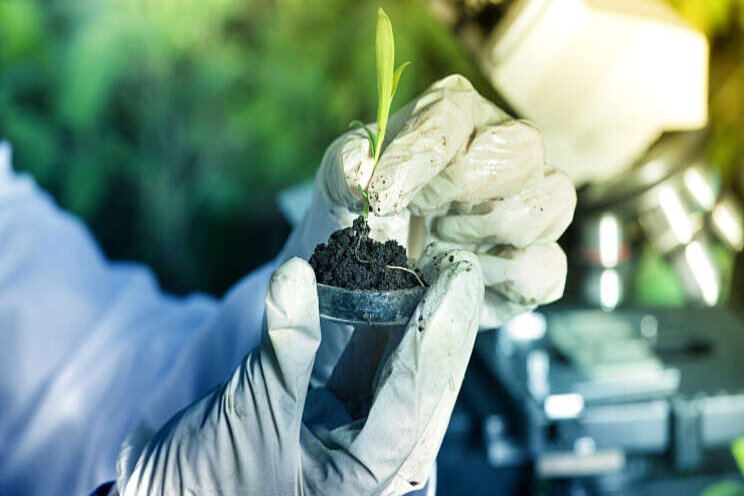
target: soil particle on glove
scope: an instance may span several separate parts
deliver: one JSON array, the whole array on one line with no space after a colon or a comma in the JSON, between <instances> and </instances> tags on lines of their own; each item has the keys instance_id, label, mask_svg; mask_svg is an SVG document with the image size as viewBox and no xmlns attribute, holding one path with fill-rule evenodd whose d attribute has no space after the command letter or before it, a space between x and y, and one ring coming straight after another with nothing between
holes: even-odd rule
<instances>
[{"instance_id":1,"label":"soil particle on glove","mask_svg":"<svg viewBox=\"0 0 744 496\"><path fill-rule=\"evenodd\" d=\"M350 289L383 290L406 289L419 285L417 278L409 272L393 268L393 266L409 268L405 248L393 239L382 243L368 237L370 228L360 215L354 221L352 226L332 233L327 243L317 245L309 261L315 272L318 283Z\"/></svg>"}]
</instances>

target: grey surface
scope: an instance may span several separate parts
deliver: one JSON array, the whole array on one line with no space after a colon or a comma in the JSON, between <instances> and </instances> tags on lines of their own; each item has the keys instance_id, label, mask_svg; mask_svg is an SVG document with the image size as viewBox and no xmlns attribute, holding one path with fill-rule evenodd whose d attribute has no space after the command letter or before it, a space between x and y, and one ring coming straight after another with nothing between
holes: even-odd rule
<instances>
[{"instance_id":1,"label":"grey surface","mask_svg":"<svg viewBox=\"0 0 744 496\"><path fill-rule=\"evenodd\" d=\"M678 470L700 470L713 450L727 451L732 440L744 434L744 377L741 358L744 354L744 324L736 313L723 308L627 311L605 314L595 311L580 311L586 319L565 318L577 311L560 311L548 317L548 336L539 340L503 345L503 335L492 333L479 336L477 353L492 376L501 386L520 413L505 416L506 424L523 419L521 442L530 457L537 457L544 453L571 453L588 444L597 451L610 448L622 449L628 456L665 458ZM577 353L580 348L594 343L590 331L614 344L597 355L603 362L616 362L611 355L613 346L632 338L646 341L651 355L661 366L653 373L638 374L636 367L649 359L648 355L639 357L617 345L617 362L628 366L614 368L614 377L595 373ZM545 412L544 401L554 394L573 394L583 397L583 409L571 418L551 419ZM543 356L542 377L536 381L529 367L530 357L536 354ZM642 333L642 323L651 313L658 324L658 333ZM551 339L551 324L571 324ZM618 319L626 321L627 327L612 325ZM493 436L486 444L501 442L500 436Z\"/></svg>"}]
</instances>

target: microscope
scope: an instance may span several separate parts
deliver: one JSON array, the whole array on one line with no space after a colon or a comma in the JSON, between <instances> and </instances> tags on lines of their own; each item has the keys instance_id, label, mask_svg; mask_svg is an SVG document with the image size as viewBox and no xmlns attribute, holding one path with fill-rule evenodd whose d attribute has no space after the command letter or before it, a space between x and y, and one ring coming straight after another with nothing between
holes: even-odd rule
<instances>
[{"instance_id":1,"label":"microscope","mask_svg":"<svg viewBox=\"0 0 744 496\"><path fill-rule=\"evenodd\" d=\"M709 483L738 473L731 445L744 435L744 322L725 302L733 258L744 248L744 217L738 199L726 191L707 158L708 41L661 1L585 0L456 1L431 0L432 11L456 33L490 83L514 114L537 124L545 139L547 166L565 170L577 186L579 200L574 223L562 242L570 260L566 295L560 303L518 317L501 328L481 333L462 398L478 412L479 434L491 468L528 467L530 486L545 494L699 494Z\"/></svg>"}]
</instances>

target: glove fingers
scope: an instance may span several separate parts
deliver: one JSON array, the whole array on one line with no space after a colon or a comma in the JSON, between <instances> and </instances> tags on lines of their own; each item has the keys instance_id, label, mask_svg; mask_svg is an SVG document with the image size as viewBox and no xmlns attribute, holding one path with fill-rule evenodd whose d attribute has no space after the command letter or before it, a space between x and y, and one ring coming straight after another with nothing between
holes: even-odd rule
<instances>
[{"instance_id":1,"label":"glove fingers","mask_svg":"<svg viewBox=\"0 0 744 496\"><path fill-rule=\"evenodd\" d=\"M370 183L369 194L372 210L379 215L388 215L399 212L406 208L416 192L444 169L467 142L473 130L487 123L494 123L505 120L508 116L478 94L464 76L452 75L434 84L417 101L412 109L406 107L406 112L410 112L410 118L384 151Z\"/></svg>"},{"instance_id":2,"label":"glove fingers","mask_svg":"<svg viewBox=\"0 0 744 496\"><path fill-rule=\"evenodd\" d=\"M520 249L511 247L501 247L479 255L479 259L486 287L511 301L524 305L541 305L555 301L562 296L567 273L567 262L565 254L557 243L539 244Z\"/></svg>"},{"instance_id":3,"label":"glove fingers","mask_svg":"<svg viewBox=\"0 0 744 496\"><path fill-rule=\"evenodd\" d=\"M360 212L365 201L359 190L359 186L365 187L371 176L374 163L370 150L371 146L365 132L359 128L344 134L333 142L328 148L323 159L318 180L322 182L321 186L333 204L342 206L354 212ZM376 125L372 124L369 128L375 133Z\"/></svg>"},{"instance_id":4,"label":"glove fingers","mask_svg":"<svg viewBox=\"0 0 744 496\"><path fill-rule=\"evenodd\" d=\"M294 427L299 434L299 425L315 357L321 338L317 291L314 271L308 263L298 258L293 258L281 266L272 277L266 297L266 314L265 331L262 336L261 351L261 371L266 384L267 398L271 405L275 420L280 421L284 420L291 425L278 426L279 429ZM286 418L282 419L280 413L285 414Z\"/></svg>"},{"instance_id":5,"label":"glove fingers","mask_svg":"<svg viewBox=\"0 0 744 496\"><path fill-rule=\"evenodd\" d=\"M576 192L569 178L561 172L552 170L540 181L515 195L501 200L494 200L476 208L474 213L448 216L437 219L434 224L437 235L445 241L467 244L473 243L478 244L507 245L522 247L537 243L545 243L557 240L571 222L576 202Z\"/></svg>"},{"instance_id":6,"label":"glove fingers","mask_svg":"<svg viewBox=\"0 0 744 496\"><path fill-rule=\"evenodd\" d=\"M430 242L424 249L416 261L416 265L425 281L430 284L436 281L445 263L454 263L456 252L462 251L462 247L454 243L436 242ZM448 259L452 256L452 260Z\"/></svg>"},{"instance_id":7,"label":"glove fingers","mask_svg":"<svg viewBox=\"0 0 744 496\"><path fill-rule=\"evenodd\" d=\"M351 452L382 479L404 474L411 486L426 480L439 447L471 353L477 331L483 292L482 278L476 257L469 252L455 251L443 259L439 275L414 313L400 341L381 368L372 405L363 427L349 447ZM405 472L400 471L405 464Z\"/></svg>"},{"instance_id":8,"label":"glove fingers","mask_svg":"<svg viewBox=\"0 0 744 496\"><path fill-rule=\"evenodd\" d=\"M510 121L501 125L484 127L478 130L450 165L428 183L416 194L409 207L416 215L422 215L426 212L448 207L451 202L456 201L472 205L496 198L508 197L516 194L527 185L536 183L543 177L544 151L542 139L538 130L529 124L518 121Z\"/></svg>"},{"instance_id":9,"label":"glove fingers","mask_svg":"<svg viewBox=\"0 0 744 496\"><path fill-rule=\"evenodd\" d=\"M521 314L535 309L537 305L528 305L513 301L496 292L486 289L480 317L480 322L479 326L481 330L493 329L501 326L513 318Z\"/></svg>"}]
</instances>

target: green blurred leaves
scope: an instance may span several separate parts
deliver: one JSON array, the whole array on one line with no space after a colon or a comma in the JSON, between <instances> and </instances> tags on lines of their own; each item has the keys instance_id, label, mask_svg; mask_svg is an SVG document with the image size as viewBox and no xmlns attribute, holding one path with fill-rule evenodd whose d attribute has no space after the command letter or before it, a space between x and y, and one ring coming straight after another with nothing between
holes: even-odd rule
<instances>
[{"instance_id":1,"label":"green blurred leaves","mask_svg":"<svg viewBox=\"0 0 744 496\"><path fill-rule=\"evenodd\" d=\"M4 0L0 5L0 19L6 19L0 32L0 61L6 63L29 55L33 56L35 52L42 48L44 42L43 27L41 23L41 16L35 3L23 0Z\"/></svg>"},{"instance_id":2,"label":"green blurred leaves","mask_svg":"<svg viewBox=\"0 0 744 496\"><path fill-rule=\"evenodd\" d=\"M217 292L275 252L287 230L280 226L272 195L280 188L312 177L326 147L354 119L373 120L376 112L375 33L372 19L380 2L332 0L154 0L1 0L0 5L0 134L15 144L15 167L32 172L43 186L51 190L62 205L87 219L109 254L153 264L170 289L200 288ZM452 72L462 72L484 91L489 90L446 29L430 18L425 6L416 0L382 1L383 6L396 20L396 49L403 60L416 60L416 71L400 82L398 101L405 102L436 79ZM277 228L276 240L267 234L260 243L245 238L258 225L262 234Z\"/></svg>"}]
</instances>

